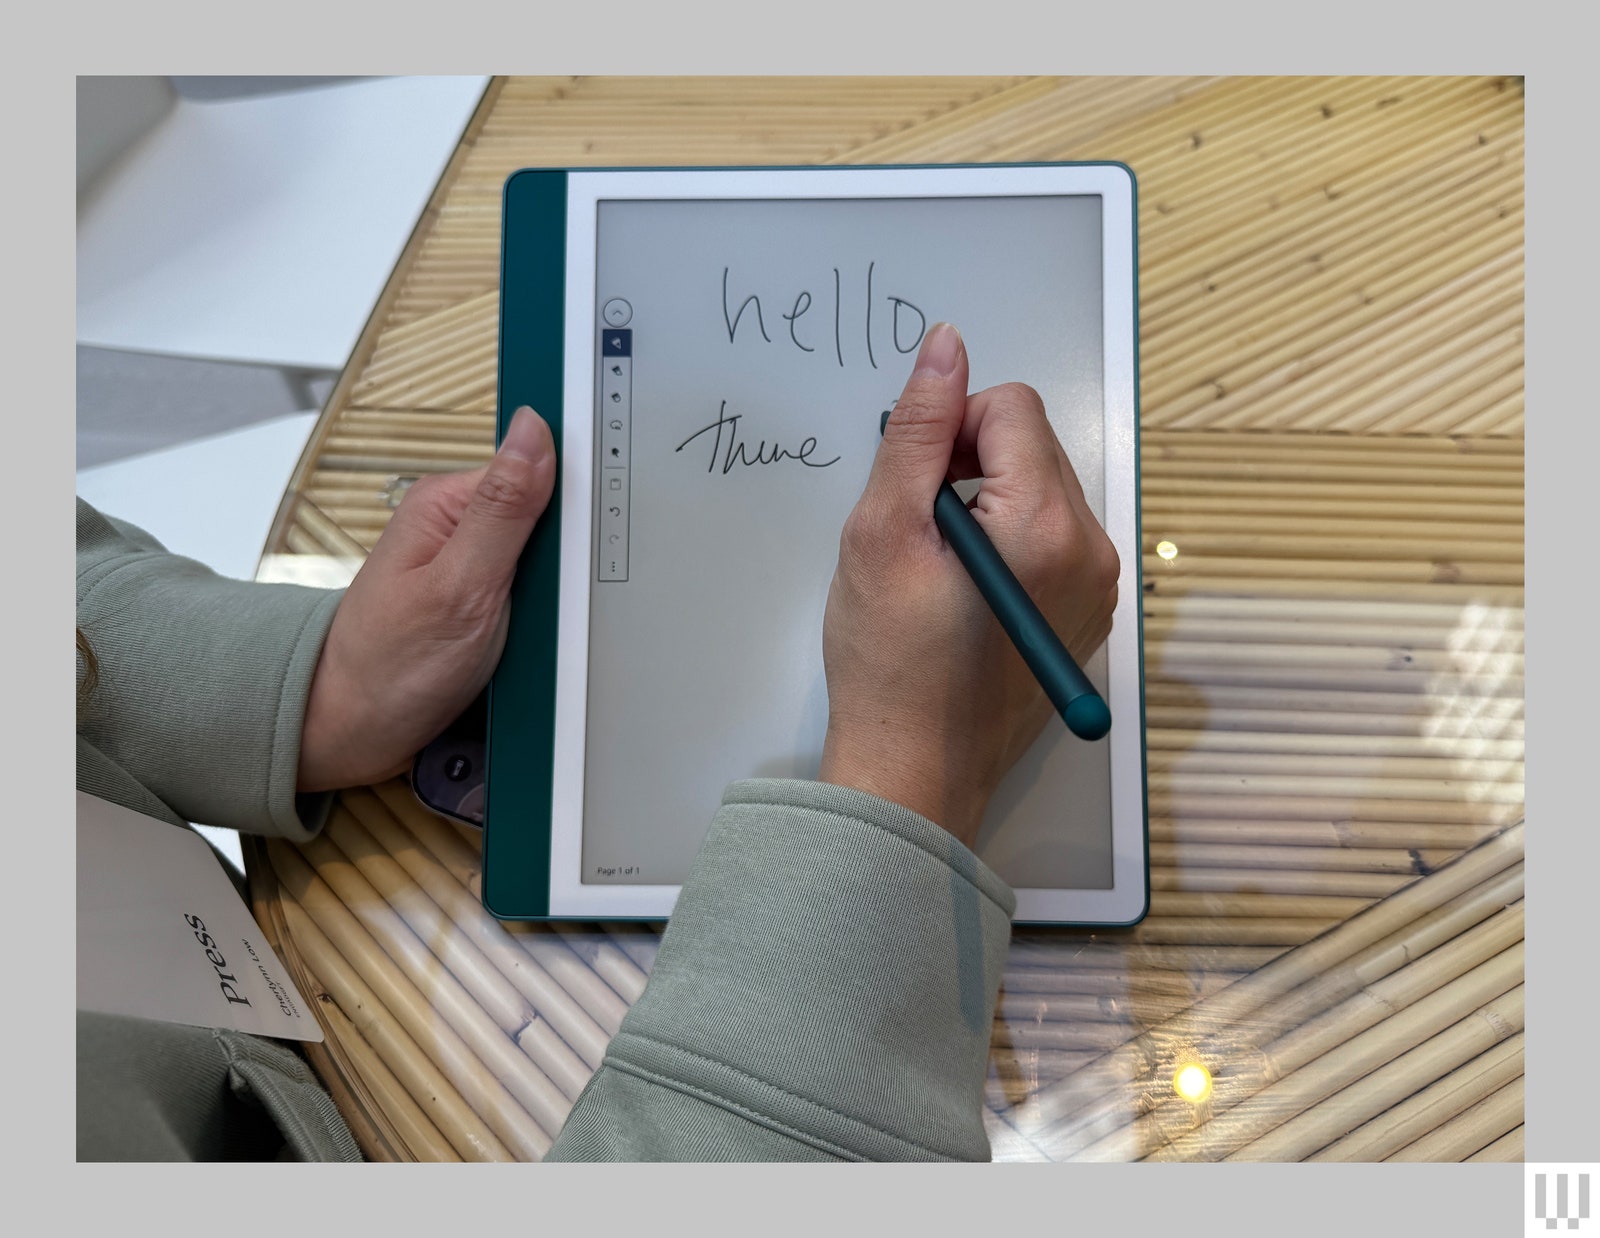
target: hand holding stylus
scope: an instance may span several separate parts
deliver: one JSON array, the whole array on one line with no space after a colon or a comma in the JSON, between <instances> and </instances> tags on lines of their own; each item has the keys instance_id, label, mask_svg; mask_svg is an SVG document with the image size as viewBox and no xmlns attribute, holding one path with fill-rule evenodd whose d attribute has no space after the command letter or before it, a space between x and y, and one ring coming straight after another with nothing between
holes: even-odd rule
<instances>
[{"instance_id":1,"label":"hand holding stylus","mask_svg":"<svg viewBox=\"0 0 1600 1238\"><path fill-rule=\"evenodd\" d=\"M924 339L914 371L888 420L868 484L844 528L824 623L824 656L829 697L829 724L818 778L882 796L929 817L971 846L990 798L1003 777L1037 737L1052 713L1053 703L939 524L935 506L949 479L983 478L969 511L976 526L1079 666L1109 635L1120 565L1115 549L1093 514L1035 391L1016 383L968 395L968 359L958 331L940 323ZM1059 705L1070 711L1074 684Z\"/></svg>"}]
</instances>

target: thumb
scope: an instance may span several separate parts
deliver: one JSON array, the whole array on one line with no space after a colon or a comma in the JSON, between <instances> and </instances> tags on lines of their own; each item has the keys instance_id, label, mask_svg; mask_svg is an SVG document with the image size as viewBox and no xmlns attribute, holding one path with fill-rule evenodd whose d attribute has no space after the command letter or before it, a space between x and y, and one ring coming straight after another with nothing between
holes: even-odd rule
<instances>
[{"instance_id":1,"label":"thumb","mask_svg":"<svg viewBox=\"0 0 1600 1238\"><path fill-rule=\"evenodd\" d=\"M444 563L462 591L502 590L509 586L520 555L533 528L550 501L554 488L556 465L553 437L547 424L529 407L518 408L495 456L484 471L465 506L455 530L435 561Z\"/></svg>"},{"instance_id":2,"label":"thumb","mask_svg":"<svg viewBox=\"0 0 1600 1238\"><path fill-rule=\"evenodd\" d=\"M899 510L918 513L931 523L935 495L948 474L955 441L965 416L969 367L964 342L954 325L936 323L924 337L913 372L885 425L866 491L878 491Z\"/></svg>"}]
</instances>

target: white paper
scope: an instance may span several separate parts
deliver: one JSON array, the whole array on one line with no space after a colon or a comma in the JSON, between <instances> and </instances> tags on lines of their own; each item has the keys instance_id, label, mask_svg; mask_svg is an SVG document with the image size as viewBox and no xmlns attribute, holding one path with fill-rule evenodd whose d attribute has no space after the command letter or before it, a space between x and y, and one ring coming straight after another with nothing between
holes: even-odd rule
<instances>
[{"instance_id":1,"label":"white paper","mask_svg":"<svg viewBox=\"0 0 1600 1238\"><path fill-rule=\"evenodd\" d=\"M77 1003L79 1009L309 1041L322 1041L322 1030L212 851L199 835L78 791L77 796Z\"/></svg>"}]
</instances>

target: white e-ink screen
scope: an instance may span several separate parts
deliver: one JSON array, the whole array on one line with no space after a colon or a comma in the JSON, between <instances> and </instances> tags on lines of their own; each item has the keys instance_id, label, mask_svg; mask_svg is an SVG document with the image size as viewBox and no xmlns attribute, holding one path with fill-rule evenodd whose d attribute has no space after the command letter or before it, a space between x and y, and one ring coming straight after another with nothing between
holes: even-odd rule
<instances>
[{"instance_id":1,"label":"white e-ink screen","mask_svg":"<svg viewBox=\"0 0 1600 1238\"><path fill-rule=\"evenodd\" d=\"M728 782L746 777L815 777L828 713L820 638L842 523L862 492L879 439L879 419L903 389L925 328L943 319L961 326L971 362L971 390L1015 380L1037 388L1095 512L1104 520L1102 228L1098 195L973 198L600 201L596 221L594 477L581 876L583 883L682 884ZM1113 885L1109 748L1075 739L1056 718L993 799L978 852L1013 887L1108 889ZM1105 693L1104 651L1084 668Z\"/></svg>"}]
</instances>

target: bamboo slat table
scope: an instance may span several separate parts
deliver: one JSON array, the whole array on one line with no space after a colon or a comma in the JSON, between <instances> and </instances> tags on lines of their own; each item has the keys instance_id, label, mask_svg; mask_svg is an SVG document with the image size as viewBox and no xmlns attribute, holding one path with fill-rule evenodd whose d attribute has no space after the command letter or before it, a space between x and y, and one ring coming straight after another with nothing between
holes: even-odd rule
<instances>
[{"instance_id":1,"label":"bamboo slat table","mask_svg":"<svg viewBox=\"0 0 1600 1238\"><path fill-rule=\"evenodd\" d=\"M378 537L407 478L484 462L493 444L500 184L519 165L1122 160L1140 183L1143 501L1152 913L1129 931L1018 931L994 1027L987 1119L996 1159L1521 1160L1523 1054L1523 95L1516 78L496 79L490 86L321 418L271 535L264 575L313 580L346 578ZM324 837L303 848L255 845L248 858L256 909L327 1031L315 1063L373 1159L538 1158L650 970L656 934L645 927L502 926L480 910L476 836L422 810L397 783L345 793ZM1175 1072L1194 1062L1210 1071L1210 1093L1190 1101L1174 1090Z\"/></svg>"}]
</instances>

